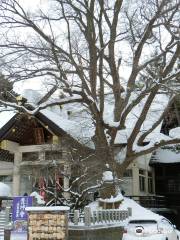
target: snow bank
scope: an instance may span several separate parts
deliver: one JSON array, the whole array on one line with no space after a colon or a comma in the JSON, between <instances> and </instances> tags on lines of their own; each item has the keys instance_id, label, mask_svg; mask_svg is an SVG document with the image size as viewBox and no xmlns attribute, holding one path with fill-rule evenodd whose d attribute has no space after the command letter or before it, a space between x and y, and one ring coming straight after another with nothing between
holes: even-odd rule
<instances>
[{"instance_id":1,"label":"snow bank","mask_svg":"<svg viewBox=\"0 0 180 240\"><path fill-rule=\"evenodd\" d=\"M1 197L5 197L6 196L7 197L11 195L11 191L9 186L1 182L0 183L0 195Z\"/></svg>"},{"instance_id":2,"label":"snow bank","mask_svg":"<svg viewBox=\"0 0 180 240\"><path fill-rule=\"evenodd\" d=\"M136 202L133 200L126 197L124 197L124 200L120 206L120 209L123 210L127 210L127 208L132 208L132 217L131 215L130 219L159 219L161 216L158 214L154 213L151 211L141 206Z\"/></svg>"},{"instance_id":3,"label":"snow bank","mask_svg":"<svg viewBox=\"0 0 180 240\"><path fill-rule=\"evenodd\" d=\"M132 210L132 216L124 221L125 224L129 219L153 219L158 220L161 216L141 206L133 200L122 196L123 198L123 200L121 204L120 205L119 209L122 210L128 210L126 209L131 208ZM91 211L95 211L99 209L99 206L98 201L94 201L96 202L93 202L88 205L91 209ZM111 201L111 199L108 200Z\"/></svg>"}]
</instances>

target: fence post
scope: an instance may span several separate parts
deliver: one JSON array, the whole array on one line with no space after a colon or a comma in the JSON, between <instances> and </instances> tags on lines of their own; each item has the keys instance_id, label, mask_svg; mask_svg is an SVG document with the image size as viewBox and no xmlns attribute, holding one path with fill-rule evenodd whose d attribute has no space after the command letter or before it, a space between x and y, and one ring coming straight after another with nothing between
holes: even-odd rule
<instances>
[{"instance_id":1,"label":"fence post","mask_svg":"<svg viewBox=\"0 0 180 240\"><path fill-rule=\"evenodd\" d=\"M78 225L79 219L79 210L74 210L74 217L73 222L74 220L74 225Z\"/></svg>"},{"instance_id":2,"label":"fence post","mask_svg":"<svg viewBox=\"0 0 180 240\"><path fill-rule=\"evenodd\" d=\"M132 208L128 208L128 216L132 216Z\"/></svg>"},{"instance_id":3,"label":"fence post","mask_svg":"<svg viewBox=\"0 0 180 240\"><path fill-rule=\"evenodd\" d=\"M91 211L90 207L86 206L84 209L84 216L85 226L90 226L91 224Z\"/></svg>"}]
</instances>

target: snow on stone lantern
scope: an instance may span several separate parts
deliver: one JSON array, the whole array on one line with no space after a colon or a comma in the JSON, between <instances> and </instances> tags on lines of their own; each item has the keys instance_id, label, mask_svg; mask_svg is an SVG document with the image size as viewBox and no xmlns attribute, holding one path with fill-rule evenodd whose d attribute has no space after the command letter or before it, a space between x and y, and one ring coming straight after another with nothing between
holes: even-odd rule
<instances>
[{"instance_id":1,"label":"snow on stone lantern","mask_svg":"<svg viewBox=\"0 0 180 240\"><path fill-rule=\"evenodd\" d=\"M119 190L119 182L122 180L120 180L114 176L113 177L113 172L109 169L109 165L107 163L106 167L107 167L106 171L103 172L103 174L102 178L103 184L100 190L100 196L99 203L99 207L101 207L104 209L112 209L119 208L119 206L123 200L124 199L122 195Z\"/></svg>"}]
</instances>

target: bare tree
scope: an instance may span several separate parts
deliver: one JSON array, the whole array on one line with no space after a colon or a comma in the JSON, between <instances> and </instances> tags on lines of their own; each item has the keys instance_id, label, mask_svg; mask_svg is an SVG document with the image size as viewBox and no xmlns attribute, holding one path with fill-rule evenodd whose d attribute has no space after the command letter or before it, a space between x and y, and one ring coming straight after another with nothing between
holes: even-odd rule
<instances>
[{"instance_id":1,"label":"bare tree","mask_svg":"<svg viewBox=\"0 0 180 240\"><path fill-rule=\"evenodd\" d=\"M49 104L46 97L32 112L24 106L20 106L0 100L2 104L21 109L29 114L34 114L38 111L51 105L61 105L74 102L80 102L85 106L93 120L95 130L93 139L96 156L103 172L103 167L107 162L115 173L120 178L124 171L131 162L138 157L151 152L163 145L179 143L180 139L159 140L155 142L145 140L161 122L167 111L168 105L152 125L146 131L142 131L143 125L147 118L153 104L159 94L163 93L169 95L169 105L178 91L179 72L178 63L180 50L179 39L179 1L155 0L136 1L132 0L53 0L45 1L46 7L42 5L35 11L28 10L17 0L1 0L0 7L0 24L1 28L0 53L0 66L4 75L13 81L19 81L31 79L35 81L45 78L64 92L64 98ZM128 116L140 103L142 107L136 121L127 137L126 153L123 162L119 163L114 159L115 141L118 134L127 127ZM113 96L113 110L110 121L105 121L108 99L108 92Z\"/></svg>"}]
</instances>

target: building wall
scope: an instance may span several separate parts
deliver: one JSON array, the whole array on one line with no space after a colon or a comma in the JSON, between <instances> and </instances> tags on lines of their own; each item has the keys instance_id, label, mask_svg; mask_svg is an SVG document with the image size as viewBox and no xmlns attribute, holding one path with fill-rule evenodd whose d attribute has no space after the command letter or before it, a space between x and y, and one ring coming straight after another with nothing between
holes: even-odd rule
<instances>
[{"instance_id":1,"label":"building wall","mask_svg":"<svg viewBox=\"0 0 180 240\"><path fill-rule=\"evenodd\" d=\"M154 169L149 166L149 162L151 157L151 154L147 154L149 155L142 156L135 160L128 168L124 175L125 175L123 179L124 181L122 184L122 188L125 192L126 195L133 196L131 195L137 196L150 195L154 193L155 192ZM150 185L150 178L152 178L152 190L153 191L149 192L149 189L148 180ZM144 191L141 191L140 182L140 175L141 177L141 187L142 185L142 179L144 182ZM141 174L139 173L143 172L143 174ZM152 177L150 176L151 174L152 176Z\"/></svg>"}]
</instances>

